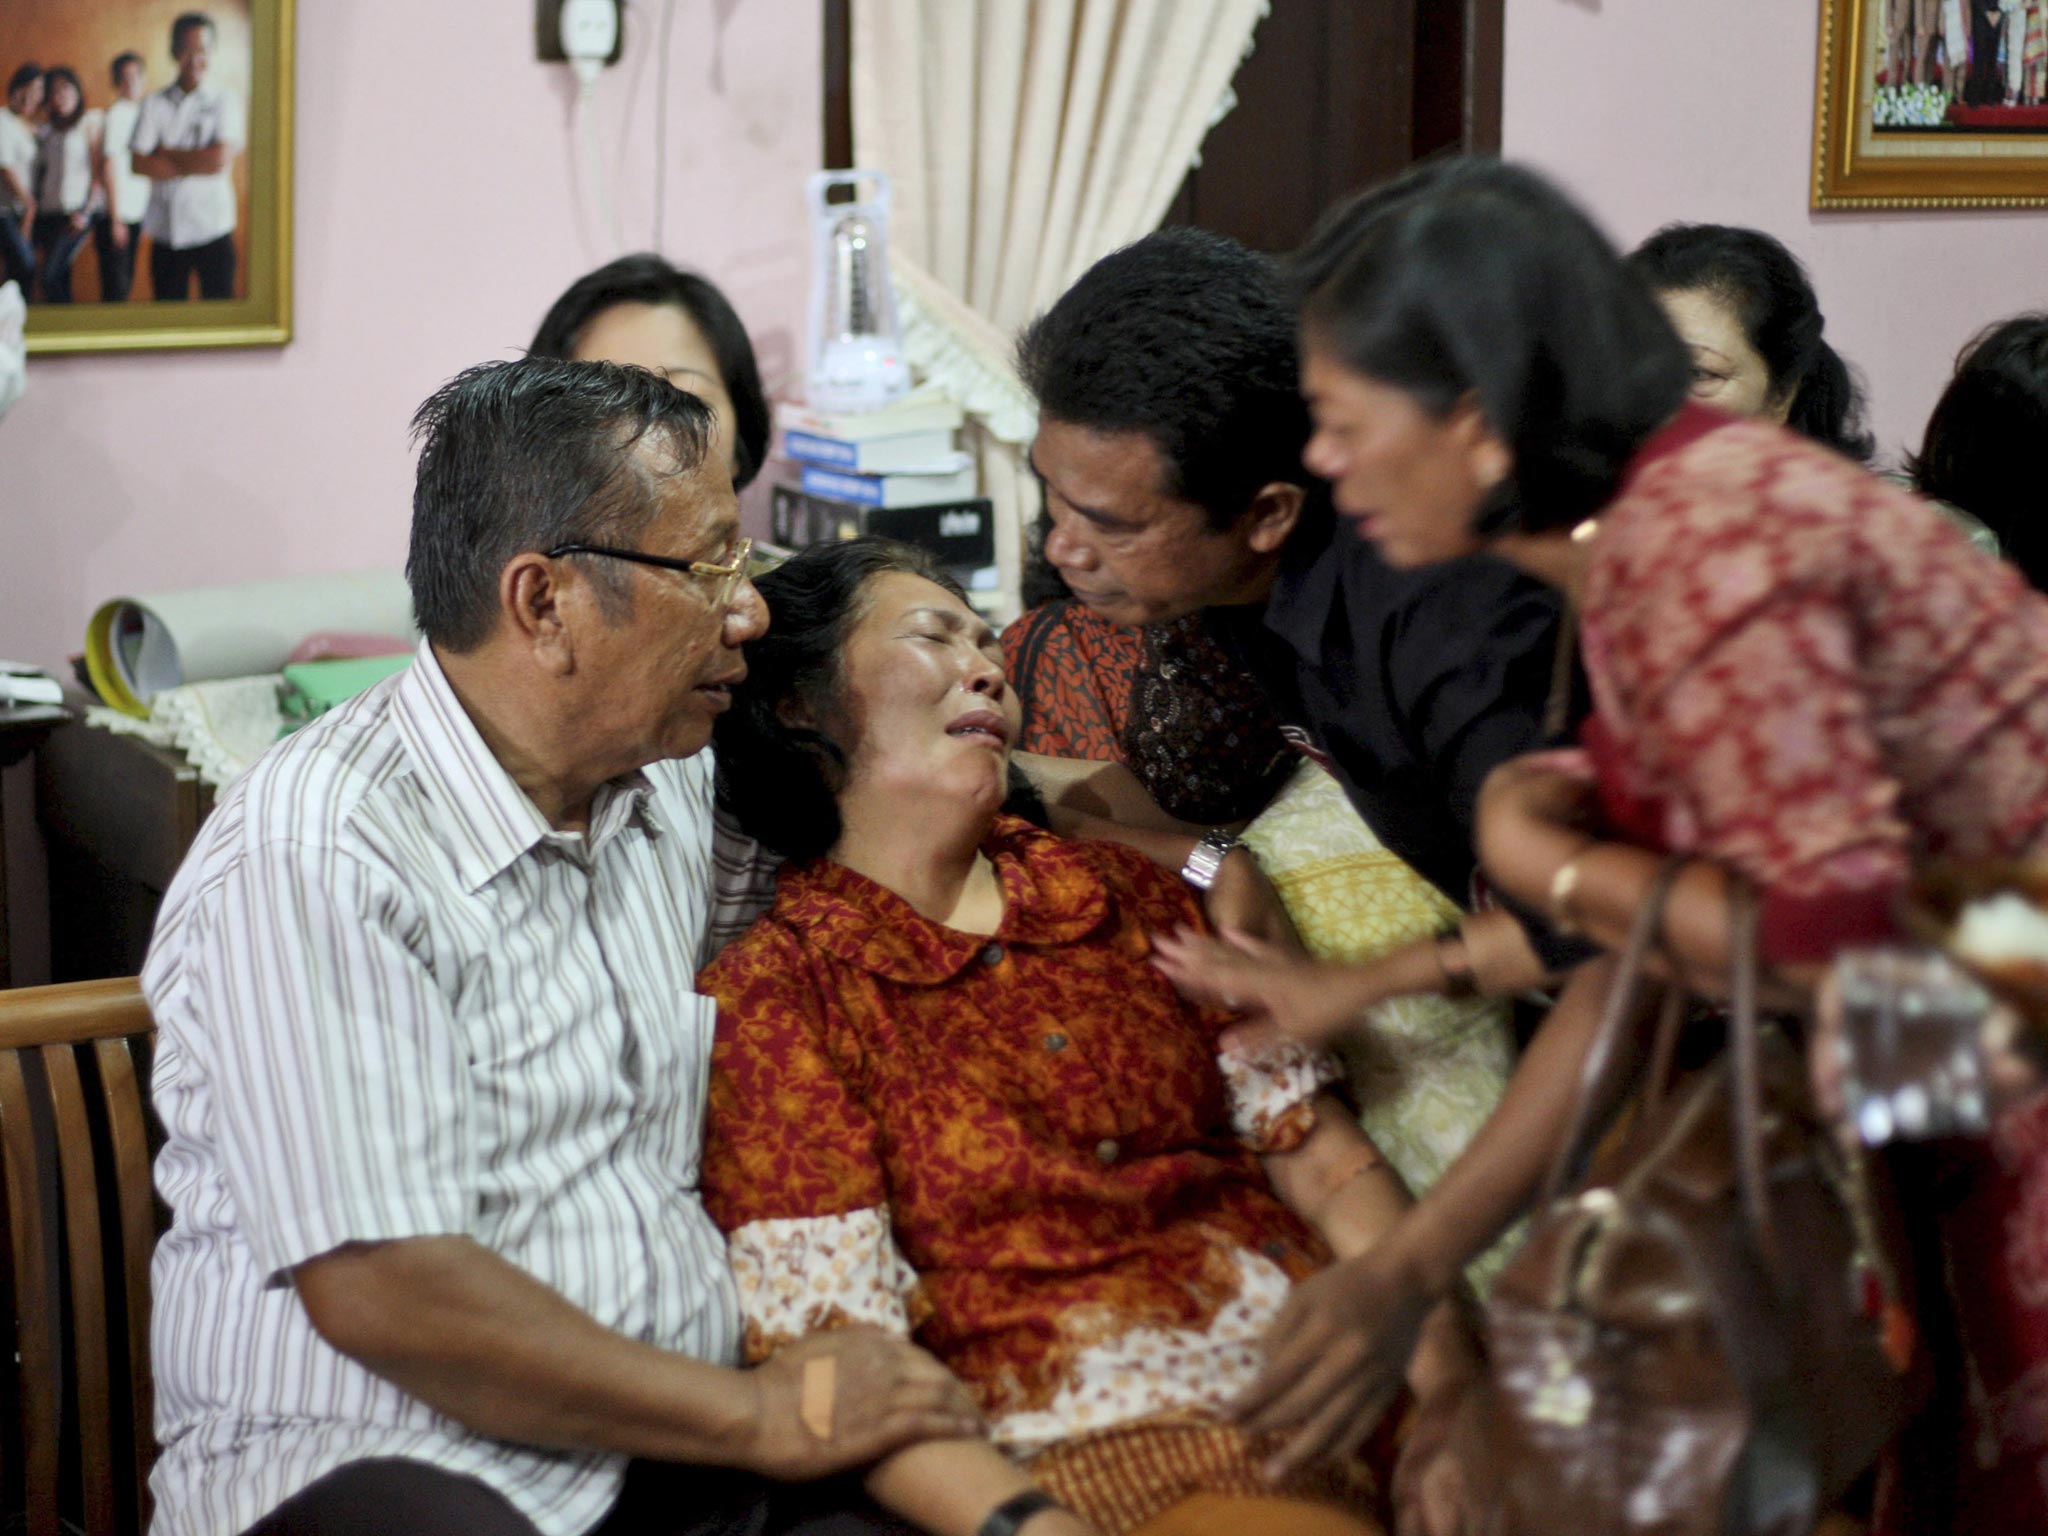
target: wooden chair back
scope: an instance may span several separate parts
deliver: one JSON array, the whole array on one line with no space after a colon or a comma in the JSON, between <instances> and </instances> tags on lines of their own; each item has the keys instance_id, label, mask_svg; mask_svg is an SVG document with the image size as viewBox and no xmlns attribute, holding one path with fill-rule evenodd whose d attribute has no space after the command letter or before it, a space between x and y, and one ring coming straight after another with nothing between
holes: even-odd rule
<instances>
[{"instance_id":1,"label":"wooden chair back","mask_svg":"<svg viewBox=\"0 0 2048 1536\"><path fill-rule=\"evenodd\" d=\"M150 1257L162 1223L149 1178L155 1131L145 1095L153 1026L135 978L0 991L0 1206L7 1241L0 1251L0 1319L13 1336L0 1341L0 1529L49 1536L78 1529L88 1536L140 1536L150 1521L148 1477L155 1454L149 1351Z\"/></svg>"}]
</instances>

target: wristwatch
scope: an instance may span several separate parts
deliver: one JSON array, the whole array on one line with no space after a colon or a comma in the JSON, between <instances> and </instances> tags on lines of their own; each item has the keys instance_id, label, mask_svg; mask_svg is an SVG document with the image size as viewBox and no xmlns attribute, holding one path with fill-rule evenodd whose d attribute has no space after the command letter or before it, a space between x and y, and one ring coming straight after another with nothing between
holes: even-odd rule
<instances>
[{"instance_id":1,"label":"wristwatch","mask_svg":"<svg viewBox=\"0 0 2048 1536\"><path fill-rule=\"evenodd\" d=\"M1206 892L1213 886L1225 857L1233 850L1243 845L1240 839L1233 835L1219 830L1211 830L1203 835L1192 850L1180 872L1182 878L1195 889Z\"/></svg>"},{"instance_id":2,"label":"wristwatch","mask_svg":"<svg viewBox=\"0 0 2048 1536\"><path fill-rule=\"evenodd\" d=\"M1016 1536L1026 1521L1045 1510L1066 1508L1052 1495L1041 1488L1031 1488L1012 1496L992 1510L977 1529L976 1536Z\"/></svg>"}]
</instances>

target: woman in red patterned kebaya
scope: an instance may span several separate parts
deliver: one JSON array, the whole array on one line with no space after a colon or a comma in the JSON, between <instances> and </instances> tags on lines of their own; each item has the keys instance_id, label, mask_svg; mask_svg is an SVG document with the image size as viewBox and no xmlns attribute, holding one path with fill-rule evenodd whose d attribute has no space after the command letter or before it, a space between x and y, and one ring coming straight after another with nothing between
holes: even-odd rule
<instances>
[{"instance_id":1,"label":"woman in red patterned kebaya","mask_svg":"<svg viewBox=\"0 0 2048 1536\"><path fill-rule=\"evenodd\" d=\"M821 1328L860 1323L912 1334L973 1389L990 1421L990 1439L929 1445L893 1456L869 1476L881 1502L941 1536L1000 1530L1022 1509L1025 1536L1137 1530L1371 1531L1355 1462L1270 1480L1264 1467L1274 1450L1231 1422L1231 1400L1259 1374L1261 1341L1303 1276L1370 1243L1407 1205L1398 1182L1326 1090L1335 1064L1295 1046L1256 1059L1218 1046L1230 1016L1185 1003L1148 963L1150 933L1201 919L1191 890L1120 846L1063 840L1009 811L1018 709L996 636L934 562L907 547L867 538L804 551L760 582L775 618L717 735L721 801L786 860L774 908L700 977L721 1005L704 1176L707 1205L726 1229L755 1358ZM1423 1368L1462 1369L1456 1321L1446 1313ZM1350 1445L1374 1427L1378 1404L1340 1428Z\"/></svg>"},{"instance_id":2,"label":"woman in red patterned kebaya","mask_svg":"<svg viewBox=\"0 0 2048 1536\"><path fill-rule=\"evenodd\" d=\"M1305 461L1331 481L1337 509L1396 566L1421 566L1485 550L1563 588L1574 601L1593 706L1579 751L1541 755L1496 769L1482 796L1478 834L1484 869L1505 896L1618 950L1668 854L1687 856L1664 913L1663 944L1704 985L1727 973L1730 871L1761 891L1761 953L1782 1000L1799 999L1842 945L1887 938L1911 867L1930 856L1993 859L2048 854L2048 603L1929 505L1806 437L1687 402L1687 355L1589 220L1539 177L1499 162L1449 162L1415 172L1336 213L1297 263L1303 291L1304 385L1317 425ZM2042 1529L2048 1507L2048 1100L2009 1109L1942 1220L1979 1399L1951 1508L1959 1529ZM1348 1264L1353 1284L1300 1341L1305 1352L1360 1334L1381 1350L1379 1316L1400 1316L1533 1196L1611 971L1604 959L1580 968L1530 1048L1498 1111L1467 1153L1375 1250Z\"/></svg>"}]
</instances>

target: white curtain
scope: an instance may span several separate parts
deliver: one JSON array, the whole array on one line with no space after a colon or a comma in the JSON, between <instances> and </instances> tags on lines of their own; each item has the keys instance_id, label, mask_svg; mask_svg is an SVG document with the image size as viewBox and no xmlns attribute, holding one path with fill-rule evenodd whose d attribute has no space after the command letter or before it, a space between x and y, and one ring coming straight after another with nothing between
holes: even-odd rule
<instances>
[{"instance_id":1,"label":"white curtain","mask_svg":"<svg viewBox=\"0 0 2048 1536\"><path fill-rule=\"evenodd\" d=\"M983 491L995 502L998 556L1008 613L1015 610L1026 509L1037 505L1024 456L1036 425L1032 402L1014 376L1009 353L1015 333L1099 257L1157 227L1213 124L1235 104L1229 86L1269 0L852 0L852 91L856 164L892 177L891 258L908 355L919 373L946 386L971 412L969 443L979 457Z\"/></svg>"}]
</instances>

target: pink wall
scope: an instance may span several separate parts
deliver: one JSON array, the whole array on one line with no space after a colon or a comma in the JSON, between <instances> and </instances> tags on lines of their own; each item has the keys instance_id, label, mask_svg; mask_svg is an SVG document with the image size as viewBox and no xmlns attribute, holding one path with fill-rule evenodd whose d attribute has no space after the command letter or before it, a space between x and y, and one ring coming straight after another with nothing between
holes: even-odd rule
<instances>
[{"instance_id":1,"label":"pink wall","mask_svg":"<svg viewBox=\"0 0 2048 1536\"><path fill-rule=\"evenodd\" d=\"M1819 0L1514 0L1507 8L1504 151L1544 167L1582 197L1617 240L1632 245L1661 224L1679 219L1755 225L1782 238L1807 263L1827 314L1829 339L1866 375L1881 457L1891 460L1916 442L1962 343L1984 324L2023 309L2048 307L2048 213L1814 214L1808 210Z\"/></svg>"},{"instance_id":2,"label":"pink wall","mask_svg":"<svg viewBox=\"0 0 2048 1536\"><path fill-rule=\"evenodd\" d=\"M91 607L115 594L402 563L409 516L408 414L442 380L468 363L517 352L560 287L618 250L584 187L566 69L535 62L529 0L307 0L298 15L296 340L282 349L31 359L29 392L0 425L0 656L53 664L79 646ZM807 262L800 180L820 161L821 9L814 0L677 0L673 17L665 253L719 281L753 330L771 388L798 352ZM626 57L599 84L597 119L629 250L652 243L658 0L628 0Z\"/></svg>"}]
</instances>

